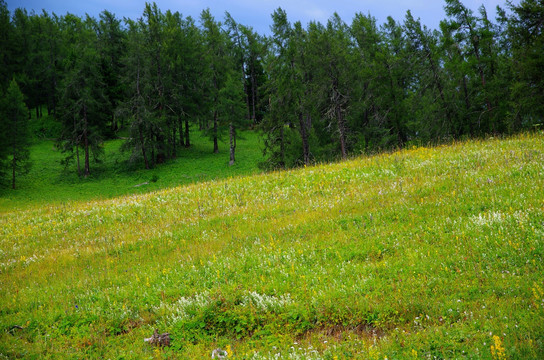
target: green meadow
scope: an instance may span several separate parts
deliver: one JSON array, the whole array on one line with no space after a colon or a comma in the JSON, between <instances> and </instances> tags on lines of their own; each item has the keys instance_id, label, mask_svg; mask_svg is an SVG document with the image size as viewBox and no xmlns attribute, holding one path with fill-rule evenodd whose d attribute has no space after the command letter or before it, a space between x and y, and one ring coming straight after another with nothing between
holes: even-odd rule
<instances>
[{"instance_id":1,"label":"green meadow","mask_svg":"<svg viewBox=\"0 0 544 360\"><path fill-rule=\"evenodd\" d=\"M226 350L229 359L544 359L544 132L499 139L476 140L429 148L418 147L326 165L260 174L250 156L260 157L260 150L240 152L239 168L229 168L227 155L206 169L184 157L151 171L109 174L107 163L92 179L77 180L73 175L60 176L56 169L39 168L39 158L52 143L43 143L34 147L34 175L21 180L20 190L1 197L0 238L0 358L52 359L209 359L215 348ZM171 347L155 347L143 341L155 331L170 333ZM106 161L116 162L113 142ZM39 181L51 183L52 192L45 191ZM207 147L188 151L212 152Z\"/></svg>"},{"instance_id":2,"label":"green meadow","mask_svg":"<svg viewBox=\"0 0 544 360\"><path fill-rule=\"evenodd\" d=\"M262 159L262 144L257 133L252 131L244 131L238 141L236 152L237 160L233 166L229 166L228 136L219 142L219 154L213 154L213 143L198 131L193 131L191 135L191 147L179 149L177 159L169 159L166 164L162 164L150 170L143 169L143 163L131 164L127 162L130 154L119 151L124 140L120 139L104 142L104 153L99 163L91 163L91 176L86 179L78 176L75 161L67 169L60 163L67 155L58 150L54 141L36 141L30 150L32 165L29 174L17 177L17 191L8 189L0 190L0 212L38 206L57 204L75 201L105 199L123 195L143 193L176 186L182 184L186 184L236 176L259 173L258 164Z\"/></svg>"}]
</instances>

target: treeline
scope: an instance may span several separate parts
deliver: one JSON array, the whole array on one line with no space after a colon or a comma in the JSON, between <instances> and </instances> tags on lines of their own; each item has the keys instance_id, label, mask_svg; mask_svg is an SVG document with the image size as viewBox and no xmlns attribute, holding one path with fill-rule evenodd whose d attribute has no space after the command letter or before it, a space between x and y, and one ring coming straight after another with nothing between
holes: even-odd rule
<instances>
[{"instance_id":1,"label":"treeline","mask_svg":"<svg viewBox=\"0 0 544 360\"><path fill-rule=\"evenodd\" d=\"M538 0L522 0L518 6L507 2L507 10L498 8L498 19L493 23L483 6L475 14L458 0L445 0L446 17L436 31L428 29L408 11L402 22L390 18L380 26L371 15L356 13L350 25L335 14L326 24L311 22L304 28L300 22L290 23L285 11L278 9L272 15L271 36L258 35L252 28L238 23L226 12L223 23L217 20L206 9L197 21L172 11L163 12L154 4L146 4L141 19L122 19L105 10L98 18L43 13L37 14L19 8L10 14L4 1L0 0L0 84L3 133L0 154L4 169L12 169L14 184L17 150L22 154L19 168L24 168L24 149L28 144L28 118L52 116L58 129L58 144L66 154L66 165L72 165L83 177L91 174L91 160L101 159L103 141L123 133L126 140L123 149L131 153L130 160L146 169L183 154L183 148L191 146L191 131L202 131L208 134L216 153L221 138L228 135L231 165L235 160L236 137L238 129L257 128L262 134L265 146L264 168L283 168L346 157L351 154L418 143L439 142L455 138L511 133L541 125L544 114L544 38L543 34L544 4ZM13 116L14 98L23 93L26 116Z\"/></svg>"}]
</instances>

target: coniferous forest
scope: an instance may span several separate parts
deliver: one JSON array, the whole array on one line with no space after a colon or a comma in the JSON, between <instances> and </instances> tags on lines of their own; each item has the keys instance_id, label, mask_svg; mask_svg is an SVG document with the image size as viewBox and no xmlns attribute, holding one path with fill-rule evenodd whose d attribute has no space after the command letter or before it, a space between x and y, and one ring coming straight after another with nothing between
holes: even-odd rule
<instances>
[{"instance_id":1,"label":"coniferous forest","mask_svg":"<svg viewBox=\"0 0 544 360\"><path fill-rule=\"evenodd\" d=\"M4 0L0 4L0 83L1 105L0 158L3 178L15 186L16 175L28 169L28 147L33 136L54 138L65 156L65 167L85 177L93 172L93 163L102 159L104 141L123 136L122 150L130 153L130 160L136 167L149 169L183 154L183 149L191 146L192 135L197 131L206 134L216 153L222 138L230 148L230 164L236 162L236 140L241 131L257 130L264 144L263 169L286 168L349 157L350 155L420 144L439 143L463 138L516 133L541 126L544 115L544 4L538 0L525 0L497 9L497 19L490 19L484 6L474 13L459 0L444 0L445 15L438 29L428 29L409 10L403 20L390 18L382 25L370 14L356 13L351 20L333 16L326 23L312 22L305 26L299 22L290 22L288 14L279 7L271 16L271 33L265 36L238 22L228 13L218 20L206 9L197 20L147 3L139 19L122 19L105 10L97 18L29 12L22 8L10 13ZM46 118L43 128L30 132L29 118Z\"/></svg>"}]
</instances>

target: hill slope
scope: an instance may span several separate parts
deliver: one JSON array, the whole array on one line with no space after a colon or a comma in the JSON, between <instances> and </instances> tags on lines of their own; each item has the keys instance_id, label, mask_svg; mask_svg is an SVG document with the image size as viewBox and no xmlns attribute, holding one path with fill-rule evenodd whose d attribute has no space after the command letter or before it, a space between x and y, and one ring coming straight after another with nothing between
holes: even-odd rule
<instances>
[{"instance_id":1,"label":"hill slope","mask_svg":"<svg viewBox=\"0 0 544 360\"><path fill-rule=\"evenodd\" d=\"M288 358L312 359L361 358L440 358L535 359L544 357L544 133L502 140L476 141L435 148L419 148L312 168L203 183L141 195L7 213L0 220L0 353L9 357L69 358L209 358L213 349L221 346L237 359ZM157 329L172 336L171 348L154 348L142 341Z\"/></svg>"},{"instance_id":2,"label":"hill slope","mask_svg":"<svg viewBox=\"0 0 544 360\"><path fill-rule=\"evenodd\" d=\"M162 164L150 170L143 169L143 164L135 164L133 169L128 163L130 153L121 153L120 148L125 140L118 139L105 141L105 153L101 163L91 163L91 176L86 179L77 175L75 162L66 169L60 162L67 156L58 149L53 141L40 140L35 143L30 150L32 165L29 173L17 178L17 190L0 187L0 215L5 212L68 202L105 199L159 190L175 186L230 177L238 175L249 175L261 172L258 167L258 163L263 160L260 140L256 131L242 131L237 142L236 163L229 167L229 145L220 141L219 153L213 154L213 144L201 133L196 130L192 136L191 148L180 148L177 159L169 159L166 164Z\"/></svg>"}]
</instances>

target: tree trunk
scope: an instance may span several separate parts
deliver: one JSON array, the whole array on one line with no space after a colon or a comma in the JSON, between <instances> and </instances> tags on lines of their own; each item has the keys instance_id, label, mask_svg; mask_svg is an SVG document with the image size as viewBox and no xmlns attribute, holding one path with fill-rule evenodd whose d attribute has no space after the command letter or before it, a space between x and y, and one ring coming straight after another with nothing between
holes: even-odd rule
<instances>
[{"instance_id":1,"label":"tree trunk","mask_svg":"<svg viewBox=\"0 0 544 360\"><path fill-rule=\"evenodd\" d=\"M180 146L185 146L184 136L183 129L183 122L181 118L182 117L178 118L178 126L179 136Z\"/></svg>"},{"instance_id":2,"label":"tree trunk","mask_svg":"<svg viewBox=\"0 0 544 360\"><path fill-rule=\"evenodd\" d=\"M217 110L214 110L213 125L213 135L214 149L214 153L218 153L219 152L218 147L218 125Z\"/></svg>"},{"instance_id":3,"label":"tree trunk","mask_svg":"<svg viewBox=\"0 0 544 360\"><path fill-rule=\"evenodd\" d=\"M15 184L16 176L17 157L16 154L16 142L13 138L12 141L12 153L13 157L12 162L12 189L15 190L16 188L16 182ZM17 119L16 117L14 124L14 128L12 133L15 139L17 132Z\"/></svg>"},{"instance_id":4,"label":"tree trunk","mask_svg":"<svg viewBox=\"0 0 544 360\"><path fill-rule=\"evenodd\" d=\"M83 108L84 127L83 131L84 141L85 158L84 171L84 176L86 177L90 175L89 153L88 129L88 121L86 107L84 104Z\"/></svg>"},{"instance_id":5,"label":"tree trunk","mask_svg":"<svg viewBox=\"0 0 544 360\"><path fill-rule=\"evenodd\" d=\"M185 147L188 148L190 147L190 143L189 128L189 122L188 117L185 117Z\"/></svg>"},{"instance_id":6,"label":"tree trunk","mask_svg":"<svg viewBox=\"0 0 544 360\"><path fill-rule=\"evenodd\" d=\"M79 156L79 139L76 143L76 155L77 167L78 177L82 176L81 175L80 157Z\"/></svg>"},{"instance_id":7,"label":"tree trunk","mask_svg":"<svg viewBox=\"0 0 544 360\"><path fill-rule=\"evenodd\" d=\"M171 158L174 159L176 158L176 126L172 126L172 135L171 139L172 145L172 149Z\"/></svg>"},{"instance_id":8,"label":"tree trunk","mask_svg":"<svg viewBox=\"0 0 544 360\"><path fill-rule=\"evenodd\" d=\"M16 188L16 182L15 184L16 176L16 163L15 148L15 144L13 147L14 154L12 162L12 189L15 190Z\"/></svg>"},{"instance_id":9,"label":"tree trunk","mask_svg":"<svg viewBox=\"0 0 544 360\"><path fill-rule=\"evenodd\" d=\"M230 140L230 160L229 165L231 165L231 166L235 163L235 159L236 137L234 125L231 122L229 126Z\"/></svg>"},{"instance_id":10,"label":"tree trunk","mask_svg":"<svg viewBox=\"0 0 544 360\"><path fill-rule=\"evenodd\" d=\"M76 151L76 155L77 167L78 177L82 176L81 175L80 159L79 154L79 150L80 136L78 136L75 140ZM77 127L76 119L74 116L74 131L76 131Z\"/></svg>"},{"instance_id":11,"label":"tree trunk","mask_svg":"<svg viewBox=\"0 0 544 360\"><path fill-rule=\"evenodd\" d=\"M251 69L251 86L252 106L252 121L253 125L256 125L256 83L255 78L256 76L254 66L252 66Z\"/></svg>"},{"instance_id":12,"label":"tree trunk","mask_svg":"<svg viewBox=\"0 0 544 360\"><path fill-rule=\"evenodd\" d=\"M284 129L283 125L281 125L280 132L280 160L279 165L281 168L285 168L285 146L284 133Z\"/></svg>"},{"instance_id":13,"label":"tree trunk","mask_svg":"<svg viewBox=\"0 0 544 360\"><path fill-rule=\"evenodd\" d=\"M427 45L425 48L427 52L427 56L429 60L433 74L433 78L436 85L439 91L439 94L446 112L446 118L450 127L452 123L450 109L448 103L445 98L443 86L439 76L437 68L432 58L432 53L429 47Z\"/></svg>"},{"instance_id":14,"label":"tree trunk","mask_svg":"<svg viewBox=\"0 0 544 360\"><path fill-rule=\"evenodd\" d=\"M111 116L111 130L112 132L116 132L118 130L117 123L115 119L115 115L113 113Z\"/></svg>"},{"instance_id":15,"label":"tree trunk","mask_svg":"<svg viewBox=\"0 0 544 360\"><path fill-rule=\"evenodd\" d=\"M465 105L467 113L467 115L470 110L471 106L470 101L467 84L467 79L465 75L464 74L462 80L462 84L464 95ZM469 134L472 135L474 134L473 125L471 121L469 119ZM460 135L459 130L457 135Z\"/></svg>"},{"instance_id":16,"label":"tree trunk","mask_svg":"<svg viewBox=\"0 0 544 360\"><path fill-rule=\"evenodd\" d=\"M339 129L339 133L341 148L342 158L345 159L347 158L346 141L345 127L345 123L340 107L337 107L338 125Z\"/></svg>"},{"instance_id":17,"label":"tree trunk","mask_svg":"<svg viewBox=\"0 0 544 360\"><path fill-rule=\"evenodd\" d=\"M340 100L341 95L338 90L336 78L333 83L333 100L335 116L336 116L339 133L339 137L341 148L342 159L347 159L346 135L346 131L345 120L343 116Z\"/></svg>"},{"instance_id":18,"label":"tree trunk","mask_svg":"<svg viewBox=\"0 0 544 360\"><path fill-rule=\"evenodd\" d=\"M307 122L306 122L302 113L301 111L299 114L299 129L301 137L303 150L303 157L304 165L309 165L310 163L309 147L308 134Z\"/></svg>"},{"instance_id":19,"label":"tree trunk","mask_svg":"<svg viewBox=\"0 0 544 360\"><path fill-rule=\"evenodd\" d=\"M145 169L149 169L150 168L148 159L146 153L144 138L142 129L141 124L139 118L138 120L138 124L139 136L140 144L142 152L142 155L144 159Z\"/></svg>"},{"instance_id":20,"label":"tree trunk","mask_svg":"<svg viewBox=\"0 0 544 360\"><path fill-rule=\"evenodd\" d=\"M145 169L150 169L149 163L146 152L145 145L144 137L142 127L142 123L140 115L140 107L139 104L136 108L136 116L139 135L140 147L141 147L142 155L144 159ZM141 100L140 85L140 59L138 56L137 63L137 71L136 88L138 100Z\"/></svg>"}]
</instances>

